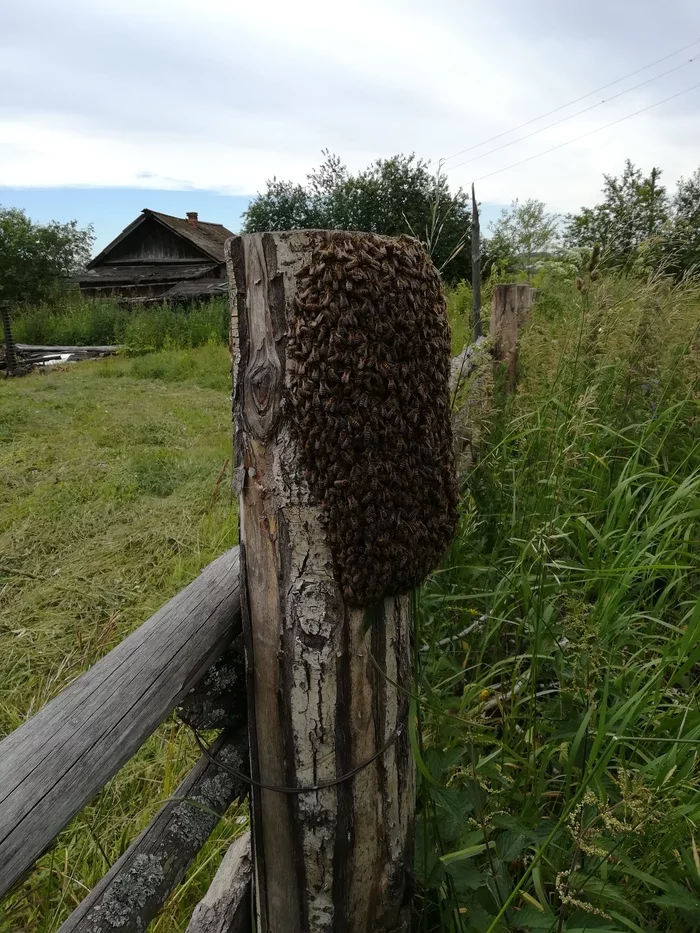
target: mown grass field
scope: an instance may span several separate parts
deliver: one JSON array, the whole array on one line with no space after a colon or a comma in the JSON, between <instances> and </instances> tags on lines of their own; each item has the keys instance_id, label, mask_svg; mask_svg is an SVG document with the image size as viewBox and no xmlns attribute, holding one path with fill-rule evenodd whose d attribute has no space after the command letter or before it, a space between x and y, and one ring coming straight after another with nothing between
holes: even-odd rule
<instances>
[{"instance_id":1,"label":"mown grass field","mask_svg":"<svg viewBox=\"0 0 700 933\"><path fill-rule=\"evenodd\" d=\"M690 933L700 929L700 409L700 293L695 286L621 279L583 280L544 275L521 351L518 394L504 399L497 379L459 393L472 402L474 460L464 482L459 532L441 567L419 592L414 693L420 790L416 843L417 931L497 931ZM236 513L230 490L230 398L227 349L211 345L71 366L0 385L0 732L12 729L137 625L236 539ZM0 932L53 931L169 794L196 755L187 733L167 722L72 825L0 913ZM153 930L179 933L244 814L232 813L224 822ZM464 342L468 288L450 295L454 352Z\"/></svg>"},{"instance_id":2,"label":"mown grass field","mask_svg":"<svg viewBox=\"0 0 700 933\"><path fill-rule=\"evenodd\" d=\"M110 359L55 368L20 379L0 382L0 735L6 735L130 632L237 539L236 507L230 492L231 412L228 349L220 344L191 351L166 351L132 359ZM168 797L198 754L190 737L173 722L165 724L94 802L69 826L20 891L0 906L1 933L51 933ZM179 930L201 891L200 881L214 870L217 853L239 828L235 814L223 822L215 840L154 929Z\"/></svg>"}]
</instances>

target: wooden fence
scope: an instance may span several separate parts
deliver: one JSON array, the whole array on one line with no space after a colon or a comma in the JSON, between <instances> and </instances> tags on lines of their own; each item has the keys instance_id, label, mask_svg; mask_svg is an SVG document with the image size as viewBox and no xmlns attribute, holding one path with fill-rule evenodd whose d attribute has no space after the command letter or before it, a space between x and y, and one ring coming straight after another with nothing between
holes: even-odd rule
<instances>
[{"instance_id":1,"label":"wooden fence","mask_svg":"<svg viewBox=\"0 0 700 933\"><path fill-rule=\"evenodd\" d=\"M383 603L382 632L367 650L362 647L366 632L364 612L348 609L333 592L318 518L303 495L282 487L289 464L275 462L281 452L268 450L267 406L275 402L275 379L264 368L279 365L269 309L276 315L273 327L285 329L283 302L276 307L267 290L282 302L275 247L292 267L297 234L276 243L257 239L234 243L229 259L238 269L232 316L248 315L233 354L243 382L243 401L259 408L238 426L239 463L256 482L241 496L246 528L241 541L257 564L246 576L238 546L221 556L147 621L0 744L0 898L18 884L64 828L134 754L174 709L195 729L220 729L219 737L144 830L60 928L59 933L141 933L156 916L231 803L249 793L249 773L263 779L256 796L258 839L273 847L280 826L289 837L264 864L280 863L280 878L256 877L257 896L275 916L256 919L261 930L327 931L365 929L333 915L320 855L331 839L328 860L341 877L333 882L334 892L347 882L343 874L352 849L333 840L323 820L343 818L348 839L359 837L380 877L364 877L342 904L367 918L366 894L382 905L384 929L405 929L405 834L412 818L412 767L402 759L408 738L402 734L407 704L394 680L405 681L409 618L404 597L390 598ZM234 933L251 929L252 846L246 834L229 850L209 891L193 914L188 933ZM279 665L280 644L301 652L306 677L311 678L309 660L318 651L326 682L317 684L316 702L329 708L328 735L337 748L328 768L347 772L341 779L308 781L299 762L323 745L318 733L305 735L301 694L310 696L308 684L295 683L302 668L290 667L286 686L263 676L265 651L270 672ZM490 333L497 363L506 367L508 385L515 377L518 329L527 315L533 292L522 286L499 286L494 293ZM298 891L295 920L284 902L284 872L290 873L300 852L321 874L305 879L307 907ZM252 684L242 675L242 616L260 627L247 633L247 653L260 661ZM332 789L349 809L338 817L321 793ZM382 661L389 678L377 678L372 650ZM340 785L362 772L365 783L351 790ZM247 721L247 696L257 704L258 720ZM313 851L304 850L298 836L307 825ZM248 734L253 734L258 760L249 763ZM355 657L346 670L336 661L344 652ZM315 574L312 585L298 586L303 572ZM293 752L283 734L289 727L298 747ZM317 805L299 804L299 795L314 795ZM345 745L339 752L335 731L342 728ZM299 644L292 645L289 632L297 625ZM297 791L271 786L294 781ZM244 437L257 418L263 427ZM350 746L364 763L349 760ZM394 778L382 758L389 752ZM285 539L272 530L286 525ZM271 747L280 760L268 760ZM257 451L257 468L249 459Z\"/></svg>"},{"instance_id":2,"label":"wooden fence","mask_svg":"<svg viewBox=\"0 0 700 933\"><path fill-rule=\"evenodd\" d=\"M211 669L224 658L241 632L239 553L236 547L213 562L197 578L102 659L0 743L0 897L7 893L26 873L68 823L121 768L174 709L184 703L183 716L201 729L211 725L211 711L196 690ZM225 768L247 772L247 729L232 723L202 758L146 828L62 926L61 933L72 931L144 930L177 884L229 805L247 792L247 785ZM227 706L240 710L240 723L245 721L245 687L242 678L225 699Z\"/></svg>"}]
</instances>

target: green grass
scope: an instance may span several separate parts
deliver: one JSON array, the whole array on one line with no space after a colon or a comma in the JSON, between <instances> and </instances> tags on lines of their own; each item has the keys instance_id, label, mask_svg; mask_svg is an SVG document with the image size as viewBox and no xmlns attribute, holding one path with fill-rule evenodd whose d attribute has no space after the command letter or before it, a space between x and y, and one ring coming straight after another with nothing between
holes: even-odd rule
<instances>
[{"instance_id":1,"label":"green grass","mask_svg":"<svg viewBox=\"0 0 700 933\"><path fill-rule=\"evenodd\" d=\"M237 539L236 508L230 492L231 416L228 350L223 346L209 346L193 351L168 351L131 359L117 358L77 364L0 382L0 735L8 734L141 623ZM53 849L0 911L0 931L52 933L97 880L130 842L177 785L198 755L191 737L172 720L166 723L61 835ZM226 818L156 926L161 932L184 929L188 913L202 893L228 840L240 829L235 812Z\"/></svg>"},{"instance_id":2,"label":"green grass","mask_svg":"<svg viewBox=\"0 0 700 933\"><path fill-rule=\"evenodd\" d=\"M183 348L199 347L211 342L225 344L228 338L229 314L226 299L220 298L186 307L152 306L126 308L111 300L85 300L78 297L61 305L14 309L12 322L13 336L18 343L58 345L102 345L117 344L142 352L178 347Z\"/></svg>"},{"instance_id":3,"label":"green grass","mask_svg":"<svg viewBox=\"0 0 700 933\"><path fill-rule=\"evenodd\" d=\"M476 463L463 492L461 529L443 565L421 592L417 633L421 722L421 804L417 836L420 931L691 931L700 929L700 770L697 763L700 746L700 437L698 416L700 295L693 287L670 289L665 284L607 280L582 293L563 283L541 294L522 347L518 396L504 401L498 390Z\"/></svg>"}]
</instances>

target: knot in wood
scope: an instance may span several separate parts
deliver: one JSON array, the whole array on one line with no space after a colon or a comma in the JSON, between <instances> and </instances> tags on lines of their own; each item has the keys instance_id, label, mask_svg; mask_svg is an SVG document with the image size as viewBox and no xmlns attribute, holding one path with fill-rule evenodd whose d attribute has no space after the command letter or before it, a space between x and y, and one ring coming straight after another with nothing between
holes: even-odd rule
<instances>
[{"instance_id":1,"label":"knot in wood","mask_svg":"<svg viewBox=\"0 0 700 933\"><path fill-rule=\"evenodd\" d=\"M310 490L320 506L337 578L346 602L358 606L370 606L383 596L408 592L437 566L456 528L457 500L449 398L450 340L440 276L417 240L329 230L315 245L308 262L299 272L287 353L292 361L287 388L287 399Z\"/></svg>"}]
</instances>

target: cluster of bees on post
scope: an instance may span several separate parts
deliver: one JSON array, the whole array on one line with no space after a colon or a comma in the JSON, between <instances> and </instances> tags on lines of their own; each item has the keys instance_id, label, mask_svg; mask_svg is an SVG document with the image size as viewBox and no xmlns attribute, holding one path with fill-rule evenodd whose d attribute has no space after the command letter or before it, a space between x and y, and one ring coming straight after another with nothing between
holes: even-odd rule
<instances>
[{"instance_id":1,"label":"cluster of bees on post","mask_svg":"<svg viewBox=\"0 0 700 933\"><path fill-rule=\"evenodd\" d=\"M311 493L319 503L337 578L347 604L370 607L383 596L411 591L439 562L457 526L457 497L449 397L450 336L439 274L418 241L409 237L391 238L372 234L329 231L319 234L307 263L299 272L287 351L291 363L287 402Z\"/></svg>"}]
</instances>

